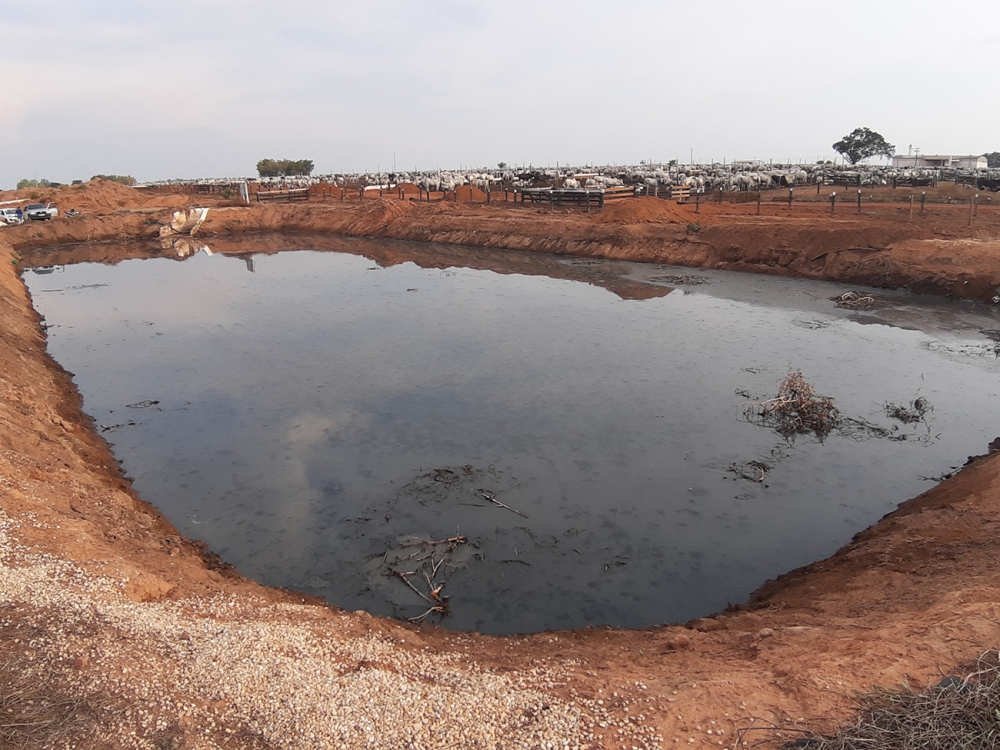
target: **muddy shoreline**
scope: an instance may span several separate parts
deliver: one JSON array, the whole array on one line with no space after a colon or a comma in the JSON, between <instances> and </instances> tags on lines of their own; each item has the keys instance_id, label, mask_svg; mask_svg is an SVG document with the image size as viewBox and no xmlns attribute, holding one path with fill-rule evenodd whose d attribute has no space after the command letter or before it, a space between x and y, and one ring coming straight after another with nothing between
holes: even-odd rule
<instances>
[{"instance_id":1,"label":"muddy shoreline","mask_svg":"<svg viewBox=\"0 0 1000 750\"><path fill-rule=\"evenodd\" d=\"M860 215L830 216L821 205L804 204L789 215L756 215L741 205L705 204L697 215L691 206L664 207L665 201L646 197L634 201L617 221L566 210L445 203L427 204L386 199L350 203L284 204L213 208L198 237L210 243L251 233L296 233L378 238L722 269L791 276L887 288L907 288L915 292L989 302L1000 285L1000 272L991 261L1000 246L1000 208L983 208L971 227L963 206L937 206L933 213L912 222L901 208L882 206ZM2 238L16 250L96 242L155 238L160 224L168 220L169 210L144 209L8 228Z\"/></svg>"},{"instance_id":2,"label":"muddy shoreline","mask_svg":"<svg viewBox=\"0 0 1000 750\"><path fill-rule=\"evenodd\" d=\"M18 274L21 251L42 247L30 261L70 262L73 250L53 246L107 240L106 262L115 262L133 239L153 237L167 212L160 210L53 222L4 230L0 244L0 470L4 538L0 632L13 668L26 673L45 668L53 689L76 690L92 698L91 746L144 747L167 735L181 747L221 747L227 737L238 737L240 747L366 746L361 722L330 708L324 722L311 723L315 710L294 700L309 693L304 683L282 681L290 666L273 655L254 655L277 682L248 687L222 676L208 685L195 678L199 654L208 653L209 631L280 625L273 646L293 650L299 633L329 644L336 657L302 648L298 658L337 689L354 680L376 688L359 705L374 706L386 733L428 746L455 744L460 730L442 718L438 693L460 714L490 703L491 689L514 697L515 710L470 720L478 733L460 740L473 747L540 746L551 736L579 747L662 746L731 747L738 729L765 726L823 729L849 716L853 694L874 684L924 686L998 641L996 537L1000 527L1000 457L988 455L888 516L831 557L764 584L749 600L713 617L635 632L600 628L512 637L484 637L380 620L256 585L177 530L131 491L106 445L82 411L72 379L45 351L45 336ZM418 206L373 200L370 205L269 206L249 209L219 208L204 227L203 241L223 243L246 232L289 231L391 238L776 273L879 286L896 286L987 301L1000 281L992 256L998 245L986 218L970 237L959 216L943 216L933 227L911 226L899 217L853 219L822 227L819 215L799 220L713 217L703 205L697 232L680 221L602 224L590 217L484 207ZM122 713L136 696L159 690L174 701L144 700L154 722ZM754 730L746 738L776 745L791 735ZM25 651L8 646L27 627L39 644ZM121 673L129 662L150 665L144 672ZM154 628L169 648L149 645ZM222 654L222 672L240 673ZM60 563L80 572L66 579ZM415 685L425 685L424 698L414 698ZM165 674L190 675L171 684ZM44 596L38 581L52 581ZM232 658L249 658L234 647Z\"/></svg>"}]
</instances>

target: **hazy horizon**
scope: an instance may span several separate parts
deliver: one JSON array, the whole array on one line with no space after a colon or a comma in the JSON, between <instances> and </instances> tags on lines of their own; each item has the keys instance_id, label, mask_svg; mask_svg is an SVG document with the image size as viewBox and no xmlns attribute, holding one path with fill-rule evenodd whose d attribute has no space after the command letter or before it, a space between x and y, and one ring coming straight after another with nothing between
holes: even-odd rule
<instances>
[{"instance_id":1,"label":"hazy horizon","mask_svg":"<svg viewBox=\"0 0 1000 750\"><path fill-rule=\"evenodd\" d=\"M808 162L835 157L831 144L858 126L876 129L904 155L911 144L926 153L978 154L1000 149L1000 137L992 135L1000 104L981 84L976 61L1000 51L1000 6L988 2L839 3L834 10L817 2L772 2L765 9L737 2L690 4L639 1L622 6L587 2L371 2L363 4L292 2L277 8L261 2L170 0L139 4L119 0L62 2L0 1L5 81L0 90L0 190L24 178L68 182L98 174L131 174L140 180L253 175L259 158L313 159L317 172L404 170L507 164L636 164L641 160L698 162L744 159Z\"/></svg>"}]
</instances>

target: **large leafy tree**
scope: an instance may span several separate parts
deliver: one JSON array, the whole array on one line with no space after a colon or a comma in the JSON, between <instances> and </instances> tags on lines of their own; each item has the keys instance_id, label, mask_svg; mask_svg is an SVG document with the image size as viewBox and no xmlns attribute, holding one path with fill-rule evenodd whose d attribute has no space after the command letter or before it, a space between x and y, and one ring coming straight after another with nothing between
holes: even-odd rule
<instances>
[{"instance_id":1,"label":"large leafy tree","mask_svg":"<svg viewBox=\"0 0 1000 750\"><path fill-rule=\"evenodd\" d=\"M844 156L847 161L853 165L863 160L874 156L883 155L888 157L894 155L895 147L887 142L882 135L867 128L858 128L831 146L835 151Z\"/></svg>"},{"instance_id":2,"label":"large leafy tree","mask_svg":"<svg viewBox=\"0 0 1000 750\"><path fill-rule=\"evenodd\" d=\"M984 154L988 161L988 168L996 168L1000 167L1000 152L989 152Z\"/></svg>"},{"instance_id":3,"label":"large leafy tree","mask_svg":"<svg viewBox=\"0 0 1000 750\"><path fill-rule=\"evenodd\" d=\"M310 175L314 168L313 160L263 159L257 163L257 168L259 176L263 177L268 176L306 176Z\"/></svg>"}]
</instances>

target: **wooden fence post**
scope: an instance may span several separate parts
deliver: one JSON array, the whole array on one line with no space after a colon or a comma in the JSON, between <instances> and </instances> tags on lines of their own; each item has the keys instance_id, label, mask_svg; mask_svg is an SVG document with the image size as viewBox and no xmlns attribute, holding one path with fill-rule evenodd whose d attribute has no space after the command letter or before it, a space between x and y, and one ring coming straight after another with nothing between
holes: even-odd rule
<instances>
[{"instance_id":1,"label":"wooden fence post","mask_svg":"<svg viewBox=\"0 0 1000 750\"><path fill-rule=\"evenodd\" d=\"M857 192L857 210L860 215L862 208L862 192L860 187Z\"/></svg>"},{"instance_id":2,"label":"wooden fence post","mask_svg":"<svg viewBox=\"0 0 1000 750\"><path fill-rule=\"evenodd\" d=\"M696 192L696 214L701 212L700 211L700 192Z\"/></svg>"},{"instance_id":3,"label":"wooden fence post","mask_svg":"<svg viewBox=\"0 0 1000 750\"><path fill-rule=\"evenodd\" d=\"M924 210L926 199L926 191L922 191L921 201L920 214L922 215L924 214Z\"/></svg>"},{"instance_id":4,"label":"wooden fence post","mask_svg":"<svg viewBox=\"0 0 1000 750\"><path fill-rule=\"evenodd\" d=\"M762 190L758 190L757 200L756 215L760 215L761 208L762 194Z\"/></svg>"},{"instance_id":5,"label":"wooden fence post","mask_svg":"<svg viewBox=\"0 0 1000 750\"><path fill-rule=\"evenodd\" d=\"M793 192L794 188L790 187L789 189L788 198L788 205L789 209L791 209L793 200Z\"/></svg>"},{"instance_id":6,"label":"wooden fence post","mask_svg":"<svg viewBox=\"0 0 1000 750\"><path fill-rule=\"evenodd\" d=\"M831 211L831 215L835 214L836 191L835 191L830 194Z\"/></svg>"},{"instance_id":7,"label":"wooden fence post","mask_svg":"<svg viewBox=\"0 0 1000 750\"><path fill-rule=\"evenodd\" d=\"M912 193L909 197L909 214L908 221L912 221L913 209L913 197Z\"/></svg>"}]
</instances>

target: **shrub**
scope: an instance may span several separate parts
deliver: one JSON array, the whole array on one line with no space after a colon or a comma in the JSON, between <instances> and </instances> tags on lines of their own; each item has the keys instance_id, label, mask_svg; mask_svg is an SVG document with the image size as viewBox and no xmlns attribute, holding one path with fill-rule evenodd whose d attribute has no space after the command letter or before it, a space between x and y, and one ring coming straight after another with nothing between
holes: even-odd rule
<instances>
[{"instance_id":1,"label":"shrub","mask_svg":"<svg viewBox=\"0 0 1000 750\"><path fill-rule=\"evenodd\" d=\"M22 179L17 184L17 189L32 188L36 188L40 187L45 188L50 187L54 184L46 179L38 180L30 179Z\"/></svg>"},{"instance_id":2,"label":"shrub","mask_svg":"<svg viewBox=\"0 0 1000 750\"><path fill-rule=\"evenodd\" d=\"M101 179L119 183L128 186L132 186L136 184L135 178L130 175L110 175L98 174L91 177L91 180Z\"/></svg>"}]
</instances>

